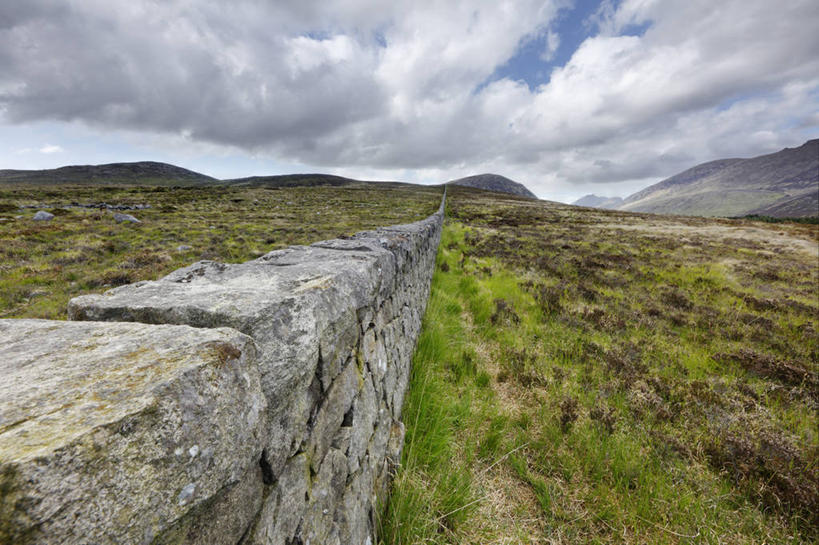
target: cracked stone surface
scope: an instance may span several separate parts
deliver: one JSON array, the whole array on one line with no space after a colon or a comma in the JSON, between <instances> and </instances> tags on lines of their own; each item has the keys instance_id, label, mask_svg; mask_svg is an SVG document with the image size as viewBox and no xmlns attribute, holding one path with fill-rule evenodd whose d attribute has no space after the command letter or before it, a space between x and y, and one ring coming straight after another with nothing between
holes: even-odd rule
<instances>
[{"instance_id":1,"label":"cracked stone surface","mask_svg":"<svg viewBox=\"0 0 819 545\"><path fill-rule=\"evenodd\" d=\"M0 320L0 463L0 543L150 543L157 535L243 477L249 468L257 466L266 400L262 393L255 345L251 338L230 329L200 330L185 326L157 326L127 323L66 322L41 320Z\"/></svg>"}]
</instances>

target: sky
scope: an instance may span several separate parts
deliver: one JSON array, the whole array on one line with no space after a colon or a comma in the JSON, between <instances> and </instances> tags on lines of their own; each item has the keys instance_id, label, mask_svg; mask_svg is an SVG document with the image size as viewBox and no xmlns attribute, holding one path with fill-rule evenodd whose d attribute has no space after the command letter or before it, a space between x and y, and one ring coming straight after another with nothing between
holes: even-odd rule
<instances>
[{"instance_id":1,"label":"sky","mask_svg":"<svg viewBox=\"0 0 819 545\"><path fill-rule=\"evenodd\" d=\"M525 184L540 197L569 203L587 193L622 197L704 161L729 157L749 157L797 146L819 134L819 4L814 0L492 0L488 1L400 0L1 0L0 5L0 168L37 169L66 165L148 160L164 161L220 178L304 172L325 172L362 179L438 183L472 174L494 172Z\"/></svg>"}]
</instances>

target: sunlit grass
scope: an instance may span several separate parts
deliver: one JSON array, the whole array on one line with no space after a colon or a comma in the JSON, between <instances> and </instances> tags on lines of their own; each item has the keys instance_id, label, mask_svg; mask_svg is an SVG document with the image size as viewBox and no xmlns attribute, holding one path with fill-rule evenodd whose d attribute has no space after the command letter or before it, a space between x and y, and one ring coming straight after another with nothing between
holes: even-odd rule
<instances>
[{"instance_id":1,"label":"sunlit grass","mask_svg":"<svg viewBox=\"0 0 819 545\"><path fill-rule=\"evenodd\" d=\"M145 187L25 187L0 188L0 284L0 317L64 319L69 298L140 280L155 279L200 259L239 263L293 244L308 244L390 224L412 222L432 214L440 201L440 188L418 188L400 189L369 185L339 188L321 187L279 189L224 187L191 188ZM148 204L151 208L130 211L141 223L116 223L110 210L60 207L71 203ZM43 205L57 215L49 222L31 221L36 209L18 207L25 205Z\"/></svg>"},{"instance_id":2,"label":"sunlit grass","mask_svg":"<svg viewBox=\"0 0 819 545\"><path fill-rule=\"evenodd\" d=\"M451 221L445 226L431 298L412 377L409 411L425 424L408 435L404 463L382 522L384 543L590 543L810 543L817 535L815 512L819 439L816 432L817 316L817 267L810 256L746 238L740 222L697 220L704 232L680 245L659 218L600 211L580 217L574 208L524 203L456 191L450 193ZM612 221L638 226L649 218L659 229L616 231L595 226ZM447 505L460 505L459 517L440 525ZM794 226L788 233L812 240L818 235L804 226ZM456 471L462 483L457 495L447 484ZM427 463L427 447L435 460L446 459L445 464ZM707 234L714 227L738 230ZM414 498L416 507L399 510Z\"/></svg>"}]
</instances>

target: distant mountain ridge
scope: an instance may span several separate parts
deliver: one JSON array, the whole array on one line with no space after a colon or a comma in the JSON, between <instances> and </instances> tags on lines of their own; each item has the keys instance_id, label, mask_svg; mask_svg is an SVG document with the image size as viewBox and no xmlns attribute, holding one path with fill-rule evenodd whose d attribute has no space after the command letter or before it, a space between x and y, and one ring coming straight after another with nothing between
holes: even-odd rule
<instances>
[{"instance_id":1,"label":"distant mountain ridge","mask_svg":"<svg viewBox=\"0 0 819 545\"><path fill-rule=\"evenodd\" d=\"M798 147L747 159L737 158L720 159L700 164L634 193L621 201L588 195L574 202L575 205L617 209L627 211L700 216L741 216L753 214L781 217L803 217L819 215L819 139L813 139Z\"/></svg>"},{"instance_id":2,"label":"distant mountain ridge","mask_svg":"<svg viewBox=\"0 0 819 545\"><path fill-rule=\"evenodd\" d=\"M622 204L623 200L621 197L604 197L593 194L588 194L572 203L573 205L580 206L607 209L617 209Z\"/></svg>"},{"instance_id":3,"label":"distant mountain ridge","mask_svg":"<svg viewBox=\"0 0 819 545\"><path fill-rule=\"evenodd\" d=\"M797 217L819 215L819 139L813 139L796 148L786 148L778 152L747 159L732 158L703 163L635 193L625 199L619 209L629 211L708 216L740 216L750 214Z\"/></svg>"},{"instance_id":4,"label":"distant mountain ridge","mask_svg":"<svg viewBox=\"0 0 819 545\"><path fill-rule=\"evenodd\" d=\"M519 196L537 199L537 196L528 189L524 185L497 174L485 173L466 177L446 182L450 184L512 194Z\"/></svg>"},{"instance_id":5,"label":"distant mountain ridge","mask_svg":"<svg viewBox=\"0 0 819 545\"><path fill-rule=\"evenodd\" d=\"M227 184L248 187L293 187L316 186L343 186L353 184L379 183L394 186L405 186L413 184L398 182L368 182L334 175L317 173L291 174L247 177L231 179L219 179L167 163L145 161L129 163L114 163L98 165L75 165L43 170L0 170L0 183L20 183L41 185L60 184L96 185L113 184L197 186Z\"/></svg>"},{"instance_id":6,"label":"distant mountain ridge","mask_svg":"<svg viewBox=\"0 0 819 545\"><path fill-rule=\"evenodd\" d=\"M129 183L153 183L191 185L214 183L219 182L215 178L177 166L159 162L147 161L142 162L116 163L97 165L75 165L43 170L0 170L0 182L20 182L40 184L75 183L112 183L116 184Z\"/></svg>"},{"instance_id":7,"label":"distant mountain ridge","mask_svg":"<svg viewBox=\"0 0 819 545\"><path fill-rule=\"evenodd\" d=\"M74 165L42 170L24 170L0 169L0 184L11 184L18 183L42 185L59 184L98 185L109 184L160 185L169 186L173 185L188 186L225 184L249 187L292 187L330 185L335 186L375 183L392 185L396 187L414 185L395 181L368 182L329 174L315 173L255 176L222 180L174 165L151 161L124 163L113 163L98 165ZM502 176L494 174L481 174L447 182L452 184L505 193L536 199L536 195L521 184Z\"/></svg>"},{"instance_id":8,"label":"distant mountain ridge","mask_svg":"<svg viewBox=\"0 0 819 545\"><path fill-rule=\"evenodd\" d=\"M335 175L316 173L307 173L305 174L293 174L262 176L255 176L232 179L226 179L221 181L232 185L247 186L290 187L320 185L341 186L359 182L360 181Z\"/></svg>"}]
</instances>

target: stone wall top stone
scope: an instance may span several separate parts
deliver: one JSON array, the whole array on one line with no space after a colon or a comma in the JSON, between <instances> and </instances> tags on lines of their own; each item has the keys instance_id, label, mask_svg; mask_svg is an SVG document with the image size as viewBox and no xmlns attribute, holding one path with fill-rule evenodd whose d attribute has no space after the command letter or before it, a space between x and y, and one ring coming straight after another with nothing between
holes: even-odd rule
<instances>
[{"instance_id":1,"label":"stone wall top stone","mask_svg":"<svg viewBox=\"0 0 819 545\"><path fill-rule=\"evenodd\" d=\"M201 330L184 326L158 326L125 323L69 322L41 320L0 320L0 507L0 543L142 543L215 494L227 484L236 482L258 462L262 419L266 406L256 365L257 350L251 338L229 329Z\"/></svg>"}]
</instances>

